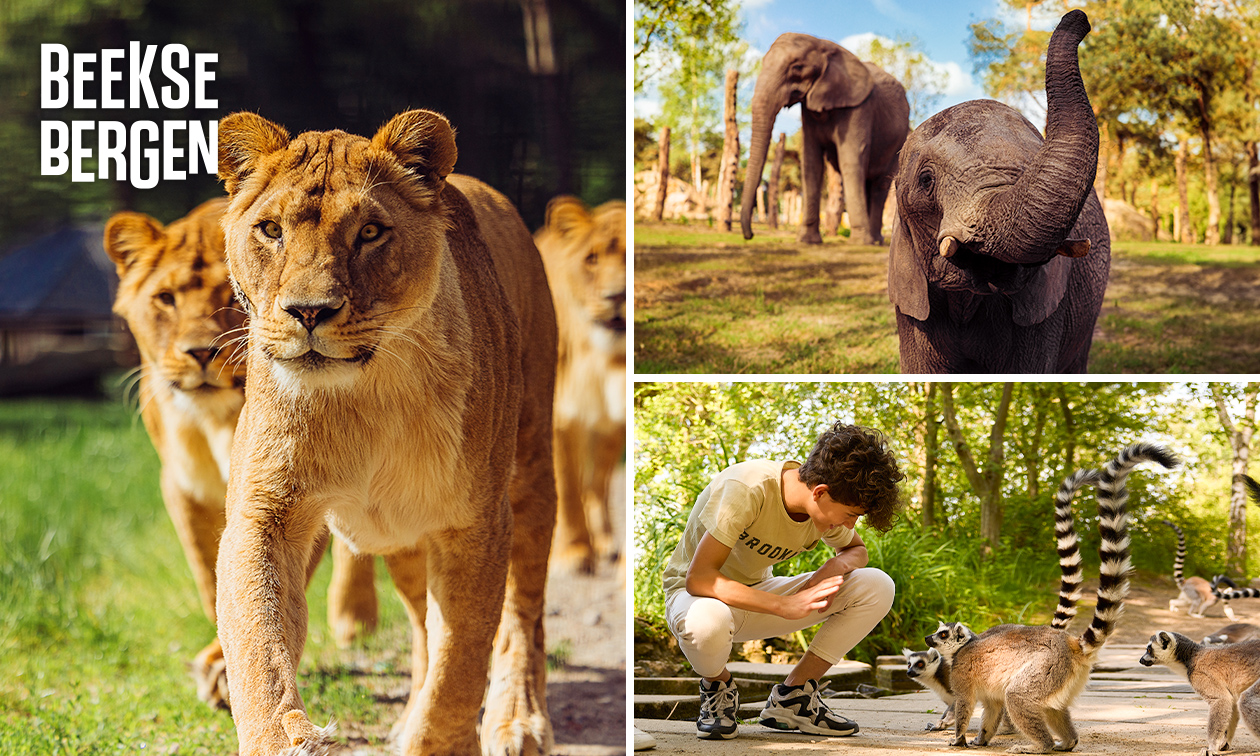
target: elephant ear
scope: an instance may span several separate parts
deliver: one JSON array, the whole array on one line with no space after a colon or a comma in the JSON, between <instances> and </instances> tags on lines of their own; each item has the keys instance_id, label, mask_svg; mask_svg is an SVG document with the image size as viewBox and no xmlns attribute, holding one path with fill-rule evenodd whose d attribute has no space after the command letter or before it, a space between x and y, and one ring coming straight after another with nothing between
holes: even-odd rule
<instances>
[{"instance_id":1,"label":"elephant ear","mask_svg":"<svg viewBox=\"0 0 1260 756\"><path fill-rule=\"evenodd\" d=\"M1043 321L1058 308L1066 292L1073 265L1071 258L1056 255L1050 262L1040 267L1032 279L1019 291L1010 295L1013 305L1013 321L1020 326L1034 325Z\"/></svg>"},{"instance_id":2,"label":"elephant ear","mask_svg":"<svg viewBox=\"0 0 1260 756\"><path fill-rule=\"evenodd\" d=\"M898 212L894 218L889 254L888 290L890 300L901 313L918 321L926 321L929 314L928 284L925 271L919 262L918 255L913 242L913 238Z\"/></svg>"},{"instance_id":3,"label":"elephant ear","mask_svg":"<svg viewBox=\"0 0 1260 756\"><path fill-rule=\"evenodd\" d=\"M845 48L835 45L826 52L826 63L818 78L806 94L804 104L807 109L817 112L831 109L855 107L863 102L870 94L873 87L873 80L867 65Z\"/></svg>"}]
</instances>

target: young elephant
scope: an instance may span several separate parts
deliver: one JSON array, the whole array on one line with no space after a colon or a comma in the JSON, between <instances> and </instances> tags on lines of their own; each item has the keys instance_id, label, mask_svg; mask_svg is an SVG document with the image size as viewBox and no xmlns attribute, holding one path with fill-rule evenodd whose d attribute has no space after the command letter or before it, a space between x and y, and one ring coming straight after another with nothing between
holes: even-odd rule
<instances>
[{"instance_id":1,"label":"young elephant","mask_svg":"<svg viewBox=\"0 0 1260 756\"><path fill-rule=\"evenodd\" d=\"M1046 66L1047 139L1015 109L993 101L969 101L940 112L913 131L902 150L897 178L897 213L889 254L889 296L896 309L900 344L900 368L903 373L985 372L1084 372L1109 272L1109 227L1093 188L1099 140L1096 122L1081 77L1075 48L1091 29L1086 14L1076 9L1064 16L1050 40Z\"/></svg>"}]
</instances>

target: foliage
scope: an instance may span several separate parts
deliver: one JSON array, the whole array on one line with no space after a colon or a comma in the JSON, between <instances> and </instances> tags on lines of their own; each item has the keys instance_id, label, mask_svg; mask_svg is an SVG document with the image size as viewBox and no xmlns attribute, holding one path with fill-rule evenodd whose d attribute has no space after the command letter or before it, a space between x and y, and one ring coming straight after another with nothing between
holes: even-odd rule
<instances>
[{"instance_id":1,"label":"foliage","mask_svg":"<svg viewBox=\"0 0 1260 756\"><path fill-rule=\"evenodd\" d=\"M1058 568L1053 535L1053 495L1064 475L1079 467L1100 467L1125 445L1141 439L1168 444L1186 462L1181 470L1166 472L1140 468L1128 478L1135 566L1153 572L1168 573L1176 545L1164 518L1178 523L1196 545L1189 557L1196 575L1223 572L1228 525L1229 453L1203 386L1180 384L1083 383L1018 383L1013 394L1010 426L1003 438L1007 469L1002 485L1006 518L998 548L987 554L979 537L979 505L953 451L944 448L936 466L941 508L937 528L924 529L916 516L923 477L919 431L925 411L921 387L912 383L676 383L636 383L635 405L633 541L636 614L659 621L664 609L660 578L698 494L721 469L749 458L804 459L820 429L839 419L885 430L907 477L904 489L910 508L895 529L882 535L858 525L874 565L891 574L899 589L891 614L856 652L863 660L913 645L941 619L955 619L983 627L1006 621L1042 622L1053 609ZM963 383L953 385L959 420L969 440L987 436L1000 383ZM1088 492L1077 494L1075 514L1087 575L1097 570L1097 516ZM776 567L780 575L816 569L831 554L816 548Z\"/></svg>"},{"instance_id":2,"label":"foliage","mask_svg":"<svg viewBox=\"0 0 1260 756\"><path fill-rule=\"evenodd\" d=\"M932 62L920 49L922 42L916 37L910 36L889 40L876 36L865 47L852 50L858 57L876 64L894 77L905 88L910 107L910 123L913 128L936 112L938 104L943 97L949 78L947 71Z\"/></svg>"},{"instance_id":3,"label":"foliage","mask_svg":"<svg viewBox=\"0 0 1260 756\"><path fill-rule=\"evenodd\" d=\"M634 23L634 92L640 92L647 81L673 64L672 57L685 54L686 49L711 45L720 46L738 41L738 19L739 5L725 0L638 0L634 5L635 14Z\"/></svg>"},{"instance_id":4,"label":"foliage","mask_svg":"<svg viewBox=\"0 0 1260 756\"><path fill-rule=\"evenodd\" d=\"M139 209L167 222L221 190L215 176L200 174L143 191L114 180L75 183L67 176L39 176L40 120L212 120L237 110L256 111L296 132L337 128L369 136L393 114L420 106L443 112L458 129L459 171L483 179L512 198L531 228L541 225L546 204L558 192L576 193L591 204L625 196L625 102L626 58L607 51L625 47L625 5L619 2L533 3L548 11L557 71L536 74L529 65L521 4L515 0L428 0L364 0L350 4L327 1L229 0L213 3L187 3L180 0L98 0L43 2L22 0L0 4L0 150L10 157L0 175L0 247L72 222L101 220L117 209ZM211 52L220 55L207 95L218 100L218 109L40 110L40 43L61 43L77 54L127 46L127 39L153 44L180 43L195 53ZM87 97L98 97L99 74L86 88ZM89 132L86 147L96 152L94 132ZM162 79L154 64L154 85Z\"/></svg>"}]
</instances>

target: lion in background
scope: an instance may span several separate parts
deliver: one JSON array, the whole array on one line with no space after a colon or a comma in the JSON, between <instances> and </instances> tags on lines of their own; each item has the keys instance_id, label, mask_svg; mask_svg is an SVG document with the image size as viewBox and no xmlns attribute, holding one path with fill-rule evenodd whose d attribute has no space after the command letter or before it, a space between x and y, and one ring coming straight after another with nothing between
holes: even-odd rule
<instances>
[{"instance_id":1,"label":"lion in background","mask_svg":"<svg viewBox=\"0 0 1260 756\"><path fill-rule=\"evenodd\" d=\"M223 220L228 260L238 299L249 314L249 390L233 449L226 524L219 556L217 607L241 756L324 754L335 748L330 727L316 728L306 714L295 676L306 637L307 611L303 583L312 551L328 528L361 553L383 554L412 624L412 686L406 707L392 734L400 753L545 755L553 744L545 691L544 592L555 511L551 421L556 357L556 324L545 272L529 232L508 200L477 180L452 174L457 152L451 125L436 112L410 111L392 118L370 140L335 130L290 136L284 128L252 113L235 113L219 122L219 169L231 199Z\"/></svg>"},{"instance_id":2,"label":"lion in background","mask_svg":"<svg viewBox=\"0 0 1260 756\"><path fill-rule=\"evenodd\" d=\"M224 258L224 237L220 222L228 200L220 197L201 204L185 217L166 226L142 212L119 212L105 226L104 246L116 266L120 281L113 310L127 321L140 353L139 398L143 422L161 461L160 485L164 502L184 550L207 617L215 622L216 563L220 535L225 525L225 501L232 441L245 397L244 314L234 303ZM330 621L339 644L349 644L360 627L367 633L376 625L372 562L350 559L344 545L338 543L329 606ZM197 685L198 698L217 708L229 706L222 650L217 637L196 655L190 666Z\"/></svg>"},{"instance_id":3,"label":"lion in background","mask_svg":"<svg viewBox=\"0 0 1260 756\"><path fill-rule=\"evenodd\" d=\"M624 456L626 423L626 214L624 201L609 201L592 210L575 197L561 196L548 203L545 226L534 235L547 270L560 334L554 413L554 447L558 497L558 513L553 555L559 564L571 570L593 573L597 558L618 558L609 499L612 475Z\"/></svg>"}]
</instances>

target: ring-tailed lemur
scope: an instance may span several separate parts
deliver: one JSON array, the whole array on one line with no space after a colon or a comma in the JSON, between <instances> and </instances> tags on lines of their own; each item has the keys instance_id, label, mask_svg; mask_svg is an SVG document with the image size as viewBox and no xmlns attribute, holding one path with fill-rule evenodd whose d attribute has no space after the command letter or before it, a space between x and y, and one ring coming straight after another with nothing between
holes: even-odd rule
<instances>
[{"instance_id":1,"label":"ring-tailed lemur","mask_svg":"<svg viewBox=\"0 0 1260 756\"><path fill-rule=\"evenodd\" d=\"M1218 586L1218 581L1213 580L1212 592L1215 597L1227 602L1232 599L1260 597L1260 589L1254 588L1237 589L1231 580L1225 578L1219 582L1228 583L1232 590L1220 590ZM1260 504L1260 483L1249 476L1243 475L1243 480L1249 496L1253 502ZM1226 611L1231 620L1236 618L1231 611Z\"/></svg>"},{"instance_id":2,"label":"ring-tailed lemur","mask_svg":"<svg viewBox=\"0 0 1260 756\"><path fill-rule=\"evenodd\" d=\"M1194 690L1209 704L1207 754L1214 755L1229 750L1240 715L1254 735L1260 738L1260 690L1256 684L1260 677L1260 640L1246 640L1226 645L1211 646L1197 643L1180 633L1162 631L1152 636L1140 663L1146 666L1162 664L1185 676Z\"/></svg>"},{"instance_id":3,"label":"ring-tailed lemur","mask_svg":"<svg viewBox=\"0 0 1260 756\"><path fill-rule=\"evenodd\" d=\"M1203 645L1221 645L1240 642L1246 640L1260 640L1260 627L1246 623L1236 623L1225 626L1203 638Z\"/></svg>"},{"instance_id":4,"label":"ring-tailed lemur","mask_svg":"<svg viewBox=\"0 0 1260 756\"><path fill-rule=\"evenodd\" d=\"M1061 573L1059 601L1051 623L1052 628L1065 629L1075 616L1083 580L1078 536L1075 529L1072 508L1072 500L1077 491L1086 484L1097 485L1100 473L1095 470L1078 470L1064 479L1055 495L1055 535ZM929 723L924 729L934 731L952 728L954 724L954 698L949 681L949 664L936 649L931 648L920 652L902 649L907 662L907 676L924 687L936 693L947 706L938 722ZM1015 730L1008 716L1004 714L997 734L1007 734Z\"/></svg>"},{"instance_id":5,"label":"ring-tailed lemur","mask_svg":"<svg viewBox=\"0 0 1260 756\"><path fill-rule=\"evenodd\" d=\"M1186 539L1183 531L1179 526L1168 520L1161 521L1172 528L1177 535L1178 545L1173 567L1173 578L1180 592L1177 597L1169 601L1169 611L1174 613L1180 608L1187 608L1188 617L1203 618L1205 611L1221 599L1224 613L1231 620L1236 618L1226 598L1217 589L1220 582L1233 582L1223 575L1216 576L1211 582L1198 576L1185 577L1183 572L1186 554Z\"/></svg>"},{"instance_id":6,"label":"ring-tailed lemur","mask_svg":"<svg viewBox=\"0 0 1260 756\"><path fill-rule=\"evenodd\" d=\"M1098 654L1115 627L1129 589L1128 574L1130 570L1126 477L1136 464L1151 460L1168 469L1180 463L1174 454L1158 445L1139 443L1126 448L1102 470L1098 486L1100 576L1096 607L1090 625L1077 637L1057 628L1001 625L978 635L959 623L945 624L925 641L951 663L950 680L955 698L955 735L952 745L967 746L966 729L976 702L985 706L981 728L972 745L986 745L995 732L1003 703L1015 726L1033 742L1011 749L1017 752L1047 753L1053 750L1073 750L1079 739L1070 717L1070 707L1083 691Z\"/></svg>"}]
</instances>

